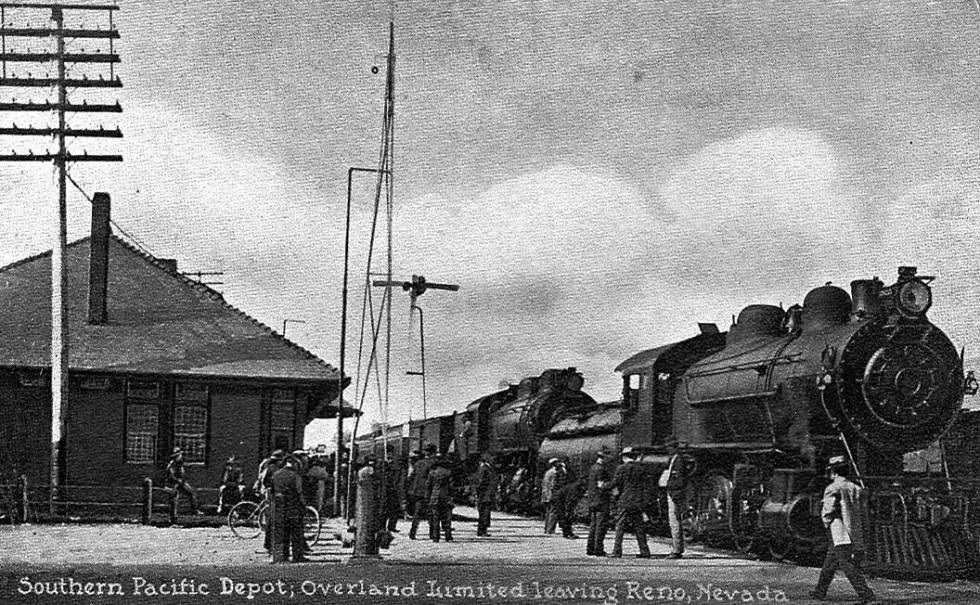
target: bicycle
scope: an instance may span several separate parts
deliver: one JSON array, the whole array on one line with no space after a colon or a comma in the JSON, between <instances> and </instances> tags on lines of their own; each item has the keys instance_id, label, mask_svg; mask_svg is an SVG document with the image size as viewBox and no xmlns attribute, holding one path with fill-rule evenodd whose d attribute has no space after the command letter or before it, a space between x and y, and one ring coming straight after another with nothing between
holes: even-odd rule
<instances>
[{"instance_id":1,"label":"bicycle","mask_svg":"<svg viewBox=\"0 0 980 605\"><path fill-rule=\"evenodd\" d=\"M266 498L259 502L244 500L232 507L227 516L229 526L233 534L240 539L254 539L264 532L268 525L269 506ZM306 506L304 513L304 537L308 545L316 544L320 537L322 529L322 520L314 507Z\"/></svg>"}]
</instances>

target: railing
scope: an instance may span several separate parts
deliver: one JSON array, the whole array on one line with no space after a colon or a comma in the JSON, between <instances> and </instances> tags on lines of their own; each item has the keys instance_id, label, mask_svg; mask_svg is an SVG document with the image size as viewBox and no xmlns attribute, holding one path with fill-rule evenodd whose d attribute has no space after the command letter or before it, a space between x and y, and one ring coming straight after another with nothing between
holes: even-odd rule
<instances>
[{"instance_id":1,"label":"railing","mask_svg":"<svg viewBox=\"0 0 980 605\"><path fill-rule=\"evenodd\" d=\"M85 521L137 521L143 524L154 524L164 519L172 525L178 522L185 500L176 489L158 486L149 478L145 478L140 486L60 485L52 505L50 488L46 485L31 485L26 477L20 476L15 484L0 484L0 518L6 523ZM194 488L199 500L216 503L218 490L209 488Z\"/></svg>"}]
</instances>

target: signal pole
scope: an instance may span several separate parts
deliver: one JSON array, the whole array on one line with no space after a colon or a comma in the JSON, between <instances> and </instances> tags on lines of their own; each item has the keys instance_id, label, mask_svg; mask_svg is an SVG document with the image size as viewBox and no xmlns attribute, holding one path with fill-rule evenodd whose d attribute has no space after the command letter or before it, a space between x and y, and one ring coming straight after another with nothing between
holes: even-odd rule
<instances>
[{"instance_id":1,"label":"signal pole","mask_svg":"<svg viewBox=\"0 0 980 605\"><path fill-rule=\"evenodd\" d=\"M68 151L67 139L78 137L121 138L120 129L70 128L65 114L79 112L122 112L121 105L72 103L68 99L68 88L121 88L121 80L114 76L113 66L119 59L112 42L120 36L113 24L112 15L120 7L111 5L0 3L0 87L14 88L57 87L57 101L0 102L0 111L57 112L58 127L0 127L0 135L56 137L57 151L36 154L32 151L0 155L0 162L33 161L52 162L58 169L58 212L56 240L52 250L51 393L51 447L49 508L54 515L61 475L66 471L62 465L62 444L65 431L68 388L69 354L64 261L67 242L67 167L70 162L93 161L122 161L122 155L75 155ZM79 15L83 12L104 12L107 17L107 29L90 29L83 27L65 28L65 14ZM11 71L8 75L8 63L47 64L56 63L57 77L18 77ZM108 64L109 78L68 77L67 64L76 65ZM108 52L66 52L66 40L108 41ZM33 17L35 23L41 19L37 11L49 11L53 27L8 27L7 18ZM22 49L26 44L23 39L54 39L55 51L38 53Z\"/></svg>"},{"instance_id":2,"label":"signal pole","mask_svg":"<svg viewBox=\"0 0 980 605\"><path fill-rule=\"evenodd\" d=\"M459 285L453 284L431 283L426 281L425 277L421 275L413 275L411 282L381 281L374 281L372 285L389 288L397 286L410 293L410 312L418 311L420 319L420 342L421 372L410 371L406 374L422 376L423 409L423 420L427 418L426 378L425 369L424 317L422 308L417 305L417 298L428 289L435 289L451 291L459 291Z\"/></svg>"}]
</instances>

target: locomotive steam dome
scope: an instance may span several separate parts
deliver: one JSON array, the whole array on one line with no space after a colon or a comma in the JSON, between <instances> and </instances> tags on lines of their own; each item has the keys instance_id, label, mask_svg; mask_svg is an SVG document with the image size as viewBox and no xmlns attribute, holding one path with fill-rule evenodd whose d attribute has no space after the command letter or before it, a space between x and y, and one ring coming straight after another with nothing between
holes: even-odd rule
<instances>
[{"instance_id":1,"label":"locomotive steam dome","mask_svg":"<svg viewBox=\"0 0 980 605\"><path fill-rule=\"evenodd\" d=\"M840 325L848 321L851 310L851 300L847 292L840 288L829 284L811 290L804 299L803 312L803 325L805 330Z\"/></svg>"}]
</instances>

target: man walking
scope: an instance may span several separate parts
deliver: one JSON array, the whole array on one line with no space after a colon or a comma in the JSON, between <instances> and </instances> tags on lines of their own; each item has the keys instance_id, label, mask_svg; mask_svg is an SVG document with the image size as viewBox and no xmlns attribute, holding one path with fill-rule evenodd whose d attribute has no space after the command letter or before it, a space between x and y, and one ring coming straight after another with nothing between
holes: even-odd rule
<instances>
[{"instance_id":1,"label":"man walking","mask_svg":"<svg viewBox=\"0 0 980 605\"><path fill-rule=\"evenodd\" d=\"M426 458L418 461L413 467L411 475L408 479L410 493L415 502L412 521L408 537L412 540L416 539L418 526L422 518L427 515L429 494L428 489L428 476L433 467L434 461L438 448L433 444L428 444L426 448Z\"/></svg>"},{"instance_id":2,"label":"man walking","mask_svg":"<svg viewBox=\"0 0 980 605\"><path fill-rule=\"evenodd\" d=\"M618 509L612 557L622 557L622 544L625 531L627 525L631 526L635 532L639 549L638 558L650 558L650 552L647 540L643 516L645 504L644 491L645 474L640 466L636 462L636 455L632 448L628 447L623 449L622 454L623 463L616 471L612 482L613 486L619 493L617 505Z\"/></svg>"},{"instance_id":3,"label":"man walking","mask_svg":"<svg viewBox=\"0 0 980 605\"><path fill-rule=\"evenodd\" d=\"M586 502L588 507L590 524L586 549L587 555L602 557L606 556L604 545L605 534L609 516L610 500L610 492L612 476L611 470L608 460L608 452L601 450L589 472L586 493Z\"/></svg>"},{"instance_id":4,"label":"man walking","mask_svg":"<svg viewBox=\"0 0 980 605\"><path fill-rule=\"evenodd\" d=\"M433 468L428 474L427 482L429 513L429 529L430 537L433 542L440 542L440 527L442 528L446 542L452 542L452 535L451 518L453 505L452 500L451 472L440 454L436 454L433 459Z\"/></svg>"},{"instance_id":5,"label":"man walking","mask_svg":"<svg viewBox=\"0 0 980 605\"><path fill-rule=\"evenodd\" d=\"M290 455L285 461L285 466L272 476L273 496L272 516L274 520L272 557L274 563L288 561L291 553L293 562L303 562L307 561L303 554L305 550L303 531L303 518L306 504L303 493L302 477L298 471L298 461Z\"/></svg>"},{"instance_id":6,"label":"man walking","mask_svg":"<svg viewBox=\"0 0 980 605\"><path fill-rule=\"evenodd\" d=\"M491 519L491 511L499 483L499 475L492 465L490 455L485 453L473 478L473 492L478 515L476 536L488 536Z\"/></svg>"},{"instance_id":7,"label":"man walking","mask_svg":"<svg viewBox=\"0 0 980 605\"><path fill-rule=\"evenodd\" d=\"M860 565L864 550L862 519L862 489L850 479L850 465L844 456L835 456L830 458L827 469L832 480L823 493L822 514L823 523L829 530L831 542L828 548L816 587L809 595L815 599L823 600L838 568L842 569L858 596L861 604L869 604L875 601L875 594L868 586L861 570Z\"/></svg>"},{"instance_id":8,"label":"man walking","mask_svg":"<svg viewBox=\"0 0 980 605\"><path fill-rule=\"evenodd\" d=\"M166 468L166 485L177 492L182 493L187 496L194 511L199 515L205 514L199 508L195 489L186 481L185 477L184 458L182 448L175 447Z\"/></svg>"},{"instance_id":9,"label":"man walking","mask_svg":"<svg viewBox=\"0 0 980 605\"><path fill-rule=\"evenodd\" d=\"M669 456L667 467L662 473L658 481L658 486L666 491L668 510L668 520L671 534L672 550L668 557L670 559L681 559L685 549L682 521L682 517L687 506L687 486L689 474L686 459L680 450L680 441L673 435L669 435L665 441L665 445Z\"/></svg>"}]
</instances>

